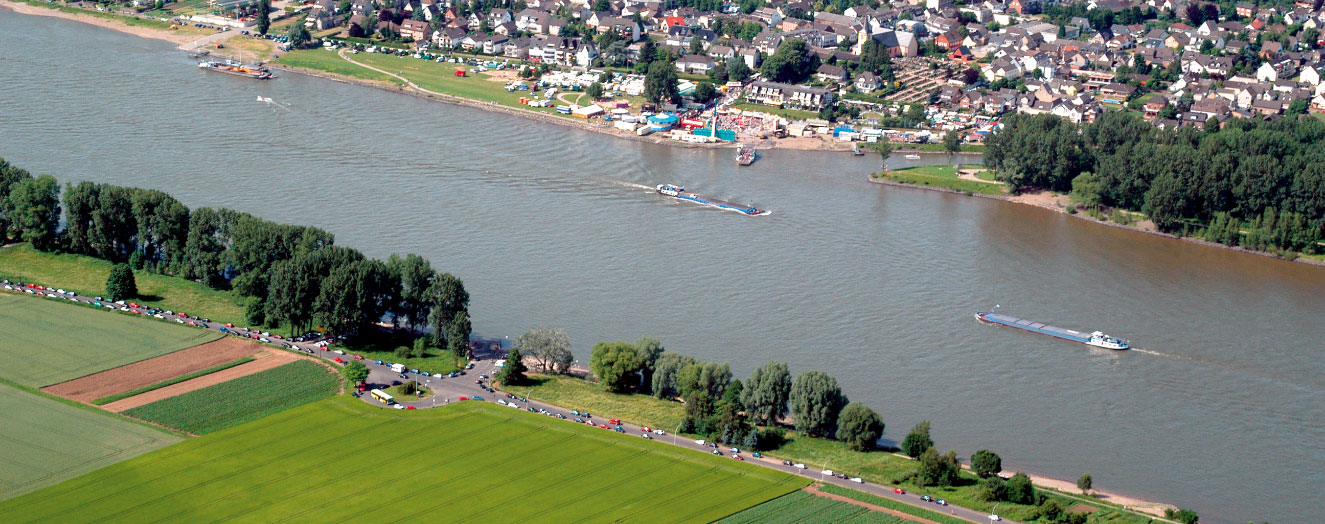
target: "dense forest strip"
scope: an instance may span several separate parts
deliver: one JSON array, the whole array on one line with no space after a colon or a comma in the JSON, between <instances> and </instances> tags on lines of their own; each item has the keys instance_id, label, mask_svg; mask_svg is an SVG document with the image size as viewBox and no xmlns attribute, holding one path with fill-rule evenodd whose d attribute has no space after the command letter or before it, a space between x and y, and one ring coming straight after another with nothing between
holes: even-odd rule
<instances>
[{"instance_id":1,"label":"dense forest strip","mask_svg":"<svg viewBox=\"0 0 1325 524\"><path fill-rule=\"evenodd\" d=\"M1004 128L988 138L984 162L1014 189L1042 188L1071 193L1074 200L1087 208L1105 206L1143 212L1164 232L1201 237L1209 241L1287 255L1291 252L1312 254L1325 253L1325 121L1310 117L1267 120L1252 119L1210 120L1202 131L1191 127L1159 129L1128 113L1106 113L1093 123L1074 124L1052 115L1012 114L1004 120Z\"/></svg>"}]
</instances>

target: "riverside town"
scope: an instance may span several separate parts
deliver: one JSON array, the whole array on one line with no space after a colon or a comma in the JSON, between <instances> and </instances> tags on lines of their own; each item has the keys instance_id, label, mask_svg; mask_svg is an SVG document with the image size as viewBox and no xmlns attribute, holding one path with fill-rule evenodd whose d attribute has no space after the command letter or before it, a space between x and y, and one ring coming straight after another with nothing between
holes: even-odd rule
<instances>
[{"instance_id":1,"label":"riverside town","mask_svg":"<svg viewBox=\"0 0 1325 524\"><path fill-rule=\"evenodd\" d=\"M0 523L391 522L826 524L1280 524L1319 521L1325 472L1309 465L1325 462L1325 361L1316 327L1325 305L1325 0L0 0L0 400Z\"/></svg>"}]
</instances>

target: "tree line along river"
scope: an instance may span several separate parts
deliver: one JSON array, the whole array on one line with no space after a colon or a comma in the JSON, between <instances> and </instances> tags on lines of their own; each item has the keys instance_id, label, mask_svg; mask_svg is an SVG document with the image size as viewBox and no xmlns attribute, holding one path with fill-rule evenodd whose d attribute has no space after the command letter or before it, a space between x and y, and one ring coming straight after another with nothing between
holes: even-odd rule
<instances>
[{"instance_id":1,"label":"tree line along river","mask_svg":"<svg viewBox=\"0 0 1325 524\"><path fill-rule=\"evenodd\" d=\"M654 336L675 350L704 359L729 361L738 377L769 360L787 360L794 373L816 368L836 376L851 399L866 402L883 414L891 440L922 419L933 421L935 441L965 457L983 447L1000 453L1007 467L1071 480L1089 471L1101 488L1193 508L1208 522L1309 522L1320 512L1325 454L1325 371L1319 324L1325 313L1325 269L1111 228L1023 205L868 183L878 157L768 150L751 168L736 167L732 150L697 150L641 143L289 73L267 83L201 72L173 46L74 23L0 12L0 156L37 174L165 190L191 207L228 207L276 221L317 226L372 257L415 251L464 279L477 332L512 336L541 324L566 328L582 362L595 341ZM1005 313L1084 331L1099 329L1131 340L1137 351L1114 353L978 323L971 313L999 304ZM771 216L749 217L660 198L649 187L674 182L702 194L769 209Z\"/></svg>"}]
</instances>

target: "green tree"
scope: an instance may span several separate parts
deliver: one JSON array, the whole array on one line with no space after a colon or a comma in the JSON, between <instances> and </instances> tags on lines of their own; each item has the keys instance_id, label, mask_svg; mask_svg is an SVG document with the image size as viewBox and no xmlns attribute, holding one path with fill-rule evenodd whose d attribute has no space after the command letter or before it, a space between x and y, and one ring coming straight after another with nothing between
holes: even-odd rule
<instances>
[{"instance_id":1,"label":"green tree","mask_svg":"<svg viewBox=\"0 0 1325 524\"><path fill-rule=\"evenodd\" d=\"M109 274L106 284L106 291L107 299L111 301L116 301L125 300L136 297L138 294L135 277L132 268L127 264L120 263L113 266Z\"/></svg>"},{"instance_id":2,"label":"green tree","mask_svg":"<svg viewBox=\"0 0 1325 524\"><path fill-rule=\"evenodd\" d=\"M700 82L695 88L692 96L695 101L702 104L706 104L714 100L717 96L717 92L713 84L709 82Z\"/></svg>"},{"instance_id":3,"label":"green tree","mask_svg":"<svg viewBox=\"0 0 1325 524\"><path fill-rule=\"evenodd\" d=\"M1077 487L1082 490L1083 494L1087 494L1091 489L1093 485L1093 479L1088 472L1081 477L1077 481Z\"/></svg>"},{"instance_id":4,"label":"green tree","mask_svg":"<svg viewBox=\"0 0 1325 524\"><path fill-rule=\"evenodd\" d=\"M835 435L838 440L846 442L850 449L858 451L870 451L875 449L877 441L881 436L884 430L884 423L879 414L861 402L853 402L844 407L839 416L838 427Z\"/></svg>"},{"instance_id":5,"label":"green tree","mask_svg":"<svg viewBox=\"0 0 1325 524\"><path fill-rule=\"evenodd\" d=\"M289 28L287 34L291 47L297 49L303 48L311 42L312 37L306 27L301 23L296 23Z\"/></svg>"},{"instance_id":6,"label":"green tree","mask_svg":"<svg viewBox=\"0 0 1325 524\"><path fill-rule=\"evenodd\" d=\"M929 421L922 421L915 426L906 436L901 445L902 451L907 455L913 458L918 458L927 450L933 448L933 443L930 433L931 426Z\"/></svg>"},{"instance_id":7,"label":"green tree","mask_svg":"<svg viewBox=\"0 0 1325 524\"><path fill-rule=\"evenodd\" d=\"M347 381L353 385L366 380L369 375L369 371L367 367L362 361L352 360L345 365L342 369L342 374Z\"/></svg>"},{"instance_id":8,"label":"green tree","mask_svg":"<svg viewBox=\"0 0 1325 524\"><path fill-rule=\"evenodd\" d=\"M541 373L568 373L573 362L573 356L570 350L570 341L568 336L563 330L549 327L531 329L519 336L514 343L514 348L519 349L521 354L534 359Z\"/></svg>"},{"instance_id":9,"label":"green tree","mask_svg":"<svg viewBox=\"0 0 1325 524\"><path fill-rule=\"evenodd\" d=\"M266 35L270 27L270 0L259 0L257 7L257 27L259 34Z\"/></svg>"},{"instance_id":10,"label":"green tree","mask_svg":"<svg viewBox=\"0 0 1325 524\"><path fill-rule=\"evenodd\" d=\"M656 60L649 65L645 80L644 96L650 103L670 102L675 100L678 95L678 78L676 68L670 61Z\"/></svg>"},{"instance_id":11,"label":"green tree","mask_svg":"<svg viewBox=\"0 0 1325 524\"><path fill-rule=\"evenodd\" d=\"M402 256L393 253L387 260L387 266L401 281L399 300L391 307L390 311L395 319L403 319L410 329L417 332L428 325L428 317L434 305L434 296L429 292L438 275L433 269L427 259L415 254L409 254Z\"/></svg>"},{"instance_id":12,"label":"green tree","mask_svg":"<svg viewBox=\"0 0 1325 524\"><path fill-rule=\"evenodd\" d=\"M1030 479L1026 474L1018 472L1005 482L1006 492L1006 500L1013 503L1022 504L1034 504L1036 498L1033 484Z\"/></svg>"},{"instance_id":13,"label":"green tree","mask_svg":"<svg viewBox=\"0 0 1325 524\"><path fill-rule=\"evenodd\" d=\"M438 273L428 288L426 302L430 307L428 322L433 331L433 346L454 350L455 347L448 342L452 331L452 325L460 316L461 311L465 313L464 318L468 319L467 310L470 297L461 280L448 273ZM468 330L458 329L457 332L463 332L467 338ZM469 339L465 339L456 343L462 342L467 345Z\"/></svg>"},{"instance_id":14,"label":"green tree","mask_svg":"<svg viewBox=\"0 0 1325 524\"><path fill-rule=\"evenodd\" d=\"M48 251L57 247L57 228L60 220L59 185L55 178L49 175L42 175L38 177L23 179L12 185L7 196L5 212L13 238L30 243L38 250Z\"/></svg>"},{"instance_id":15,"label":"green tree","mask_svg":"<svg viewBox=\"0 0 1325 524\"><path fill-rule=\"evenodd\" d=\"M714 400L723 398L728 387L732 381L732 375L728 363L702 362L694 362L683 367L678 373L676 379L676 386L679 394L687 400L699 395L703 395Z\"/></svg>"},{"instance_id":16,"label":"green tree","mask_svg":"<svg viewBox=\"0 0 1325 524\"><path fill-rule=\"evenodd\" d=\"M1190 188L1175 175L1170 172L1166 172L1161 174L1152 181L1149 190L1146 191L1142 210L1161 231L1173 231L1178 229L1188 212L1188 193Z\"/></svg>"},{"instance_id":17,"label":"green tree","mask_svg":"<svg viewBox=\"0 0 1325 524\"><path fill-rule=\"evenodd\" d=\"M997 502L1006 500L1007 494L1005 480L995 476L982 479L977 487L976 496L977 500L988 502Z\"/></svg>"},{"instance_id":18,"label":"green tree","mask_svg":"<svg viewBox=\"0 0 1325 524\"><path fill-rule=\"evenodd\" d=\"M940 487L953 485L959 477L961 467L956 457L956 452L951 450L947 453L941 455L932 447L924 451L919 459L920 464L917 479L922 486L936 486Z\"/></svg>"},{"instance_id":19,"label":"green tree","mask_svg":"<svg viewBox=\"0 0 1325 524\"><path fill-rule=\"evenodd\" d=\"M894 146L884 138L872 144L874 149L880 154L881 169L885 173L887 173L887 162L894 150Z\"/></svg>"},{"instance_id":20,"label":"green tree","mask_svg":"<svg viewBox=\"0 0 1325 524\"><path fill-rule=\"evenodd\" d=\"M616 342L598 342L592 349L590 363L590 369L608 391L619 393L624 392L639 384L639 372L643 364L643 359L635 345L622 341Z\"/></svg>"},{"instance_id":21,"label":"green tree","mask_svg":"<svg viewBox=\"0 0 1325 524\"><path fill-rule=\"evenodd\" d=\"M1165 517L1179 522L1183 524L1197 524L1199 521L1199 517L1193 510L1187 509L1174 510L1170 508L1165 509Z\"/></svg>"},{"instance_id":22,"label":"green tree","mask_svg":"<svg viewBox=\"0 0 1325 524\"><path fill-rule=\"evenodd\" d=\"M448 326L447 339L447 348L451 353L460 358L468 358L470 351L470 340L472 333L472 325L468 310L457 311Z\"/></svg>"},{"instance_id":23,"label":"green tree","mask_svg":"<svg viewBox=\"0 0 1325 524\"><path fill-rule=\"evenodd\" d=\"M795 418L795 426L797 430L815 436L832 436L836 428L840 412L847 403L847 398L842 392L835 378L823 372L817 371L808 371L795 378L789 396L791 410Z\"/></svg>"},{"instance_id":24,"label":"green tree","mask_svg":"<svg viewBox=\"0 0 1325 524\"><path fill-rule=\"evenodd\" d=\"M1001 471L1001 457L992 451L982 449L975 452L971 458L971 469L979 476L983 478L988 478L995 475Z\"/></svg>"},{"instance_id":25,"label":"green tree","mask_svg":"<svg viewBox=\"0 0 1325 524\"><path fill-rule=\"evenodd\" d=\"M728 81L744 82L754 73L746 63L743 57L739 56L733 56L727 60L726 64L727 76Z\"/></svg>"},{"instance_id":26,"label":"green tree","mask_svg":"<svg viewBox=\"0 0 1325 524\"><path fill-rule=\"evenodd\" d=\"M31 174L27 171L11 164L0 157L0 245L7 244L11 237L11 228L12 224L10 216L11 212L10 203L8 197L15 186L24 180L31 179Z\"/></svg>"},{"instance_id":27,"label":"green tree","mask_svg":"<svg viewBox=\"0 0 1325 524\"><path fill-rule=\"evenodd\" d=\"M1083 172L1072 180L1072 189L1069 195L1071 201L1083 207L1091 209L1098 209L1103 201L1104 184L1100 177L1090 172Z\"/></svg>"},{"instance_id":28,"label":"green tree","mask_svg":"<svg viewBox=\"0 0 1325 524\"><path fill-rule=\"evenodd\" d=\"M746 381L742 393L741 400L746 412L750 414L758 422L765 425L776 423L777 419L787 413L789 397L792 385L792 379L786 363L774 361L754 370Z\"/></svg>"},{"instance_id":29,"label":"green tree","mask_svg":"<svg viewBox=\"0 0 1325 524\"><path fill-rule=\"evenodd\" d=\"M586 90L586 94L593 100L598 100L602 98L604 93L604 88L600 82L593 82Z\"/></svg>"},{"instance_id":30,"label":"green tree","mask_svg":"<svg viewBox=\"0 0 1325 524\"><path fill-rule=\"evenodd\" d=\"M944 148L950 154L950 160L953 155L961 151L961 134L959 130L949 130L944 137Z\"/></svg>"},{"instance_id":31,"label":"green tree","mask_svg":"<svg viewBox=\"0 0 1325 524\"><path fill-rule=\"evenodd\" d=\"M681 370L696 362L692 357L673 352L664 352L654 365L651 383L651 394L657 398L672 398L680 395L677 382Z\"/></svg>"},{"instance_id":32,"label":"green tree","mask_svg":"<svg viewBox=\"0 0 1325 524\"><path fill-rule=\"evenodd\" d=\"M523 356L518 348L512 348L505 358L505 363L501 371L497 373L497 378L501 384L508 386L519 385L524 383L529 379L526 375L527 368L523 361Z\"/></svg>"},{"instance_id":33,"label":"green tree","mask_svg":"<svg viewBox=\"0 0 1325 524\"><path fill-rule=\"evenodd\" d=\"M818 56L809 52L809 48L804 40L796 38L790 38L782 43L774 53L766 59L760 67L760 71L765 79L776 82L799 83L807 79L818 66Z\"/></svg>"},{"instance_id":34,"label":"green tree","mask_svg":"<svg viewBox=\"0 0 1325 524\"><path fill-rule=\"evenodd\" d=\"M658 361L665 351L660 340L650 337L642 337L633 344L641 357L641 367L640 371L641 379L641 386L646 389L651 387L653 374Z\"/></svg>"},{"instance_id":35,"label":"green tree","mask_svg":"<svg viewBox=\"0 0 1325 524\"><path fill-rule=\"evenodd\" d=\"M693 55L699 55L703 53L703 40L697 36L691 38L689 45L689 53Z\"/></svg>"},{"instance_id":36,"label":"green tree","mask_svg":"<svg viewBox=\"0 0 1325 524\"><path fill-rule=\"evenodd\" d=\"M1301 98L1293 99L1286 111L1286 115L1292 116L1295 115L1304 115L1308 112L1309 106L1308 100Z\"/></svg>"}]
</instances>

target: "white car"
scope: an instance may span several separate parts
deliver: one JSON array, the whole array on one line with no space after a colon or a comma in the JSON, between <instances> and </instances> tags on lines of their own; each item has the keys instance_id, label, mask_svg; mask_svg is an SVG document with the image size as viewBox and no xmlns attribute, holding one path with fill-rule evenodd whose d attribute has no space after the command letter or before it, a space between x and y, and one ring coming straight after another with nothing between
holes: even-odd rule
<instances>
[{"instance_id":1,"label":"white car","mask_svg":"<svg viewBox=\"0 0 1325 524\"><path fill-rule=\"evenodd\" d=\"M498 399L497 402L498 404L503 405L507 405L507 402L503 399Z\"/></svg>"},{"instance_id":2,"label":"white car","mask_svg":"<svg viewBox=\"0 0 1325 524\"><path fill-rule=\"evenodd\" d=\"M991 515L988 515L989 520L994 521L1000 521L1001 519L998 515L994 514L989 514Z\"/></svg>"},{"instance_id":3,"label":"white car","mask_svg":"<svg viewBox=\"0 0 1325 524\"><path fill-rule=\"evenodd\" d=\"M666 433L664 430L660 429L657 429L653 430L653 433L659 435L665 435Z\"/></svg>"},{"instance_id":4,"label":"white car","mask_svg":"<svg viewBox=\"0 0 1325 524\"><path fill-rule=\"evenodd\" d=\"M862 478L858 477L852 477L850 480L855 483L864 484L864 482Z\"/></svg>"},{"instance_id":5,"label":"white car","mask_svg":"<svg viewBox=\"0 0 1325 524\"><path fill-rule=\"evenodd\" d=\"M802 463L797 463L793 465L795 466L794 467L798 469L806 469L806 465Z\"/></svg>"}]
</instances>

